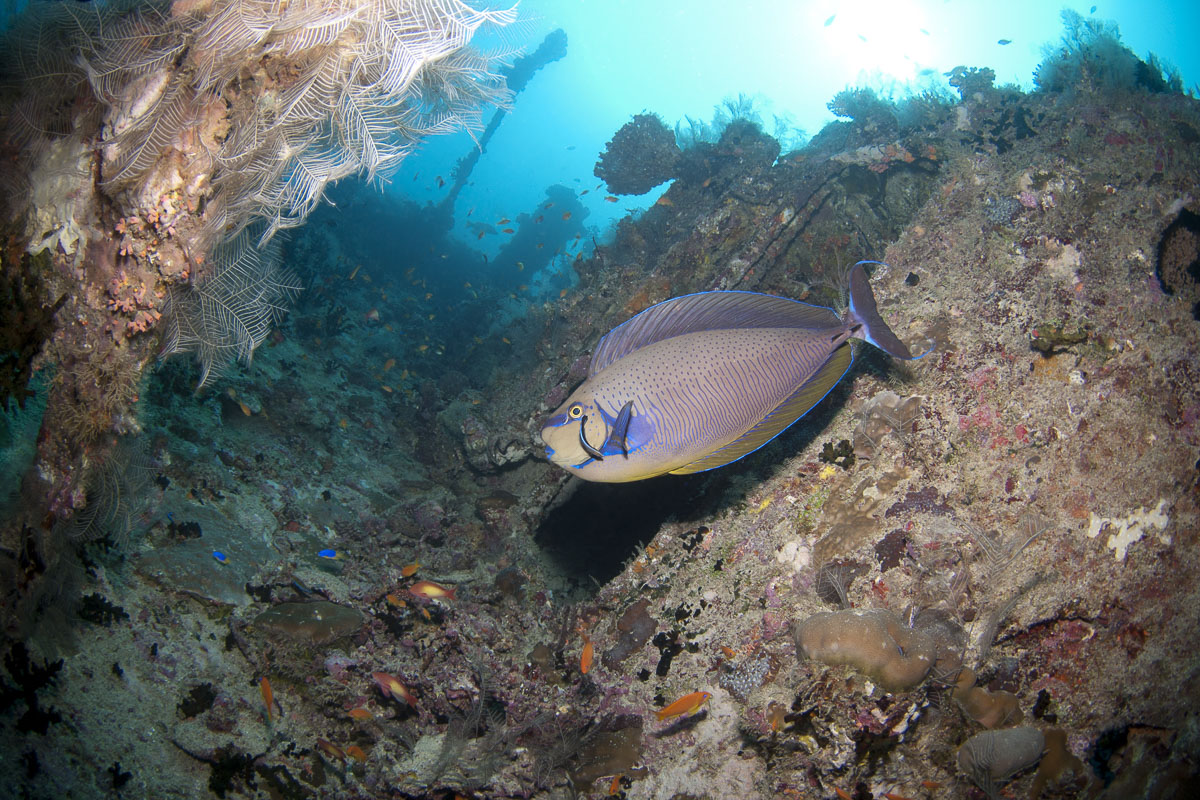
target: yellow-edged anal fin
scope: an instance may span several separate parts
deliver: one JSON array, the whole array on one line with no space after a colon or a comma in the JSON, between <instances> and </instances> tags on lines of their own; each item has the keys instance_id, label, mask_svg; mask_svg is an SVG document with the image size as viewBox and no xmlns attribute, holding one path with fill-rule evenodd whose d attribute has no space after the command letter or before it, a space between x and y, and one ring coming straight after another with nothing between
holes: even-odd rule
<instances>
[{"instance_id":1,"label":"yellow-edged anal fin","mask_svg":"<svg viewBox=\"0 0 1200 800\"><path fill-rule=\"evenodd\" d=\"M760 422L737 439L696 461L671 471L671 474L690 474L720 467L737 460L764 445L813 408L842 378L852 363L853 353L851 345L847 343L837 349L820 369Z\"/></svg>"}]
</instances>

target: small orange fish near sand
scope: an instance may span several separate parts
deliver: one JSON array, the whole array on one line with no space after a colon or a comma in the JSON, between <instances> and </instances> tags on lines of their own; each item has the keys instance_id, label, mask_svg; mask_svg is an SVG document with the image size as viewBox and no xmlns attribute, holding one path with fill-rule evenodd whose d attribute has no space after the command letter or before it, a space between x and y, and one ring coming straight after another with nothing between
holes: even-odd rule
<instances>
[{"instance_id":1,"label":"small orange fish near sand","mask_svg":"<svg viewBox=\"0 0 1200 800\"><path fill-rule=\"evenodd\" d=\"M673 206L674 204L672 200L665 194L658 199L655 204L662 206Z\"/></svg>"},{"instance_id":2,"label":"small orange fish near sand","mask_svg":"<svg viewBox=\"0 0 1200 800\"><path fill-rule=\"evenodd\" d=\"M396 363L396 358L388 358L384 363L383 367L383 371L386 372L393 368Z\"/></svg>"},{"instance_id":3,"label":"small orange fish near sand","mask_svg":"<svg viewBox=\"0 0 1200 800\"><path fill-rule=\"evenodd\" d=\"M373 672L372 677L384 695L403 702L415 708L415 698L409 690L394 676L381 672Z\"/></svg>"},{"instance_id":4,"label":"small orange fish near sand","mask_svg":"<svg viewBox=\"0 0 1200 800\"><path fill-rule=\"evenodd\" d=\"M696 711L712 697L711 693L704 691L697 691L684 696L662 709L655 712L659 721L669 718L692 713Z\"/></svg>"},{"instance_id":5,"label":"small orange fish near sand","mask_svg":"<svg viewBox=\"0 0 1200 800\"><path fill-rule=\"evenodd\" d=\"M361 763L365 763L367 759L366 753L358 745L348 745L343 751L346 755Z\"/></svg>"},{"instance_id":6,"label":"small orange fish near sand","mask_svg":"<svg viewBox=\"0 0 1200 800\"><path fill-rule=\"evenodd\" d=\"M454 602L456 589L451 587L446 587L431 581L423 580L412 585L409 590L413 595L427 599L447 599Z\"/></svg>"},{"instance_id":7,"label":"small orange fish near sand","mask_svg":"<svg viewBox=\"0 0 1200 800\"><path fill-rule=\"evenodd\" d=\"M268 722L273 721L273 708L274 702L273 691L268 679L264 676L260 682L260 692L266 707Z\"/></svg>"},{"instance_id":8,"label":"small orange fish near sand","mask_svg":"<svg viewBox=\"0 0 1200 800\"><path fill-rule=\"evenodd\" d=\"M402 577L409 577L416 573L421 566L419 562L412 562L412 563L405 565L401 568L401 573Z\"/></svg>"},{"instance_id":9,"label":"small orange fish near sand","mask_svg":"<svg viewBox=\"0 0 1200 800\"><path fill-rule=\"evenodd\" d=\"M388 593L385 598L388 604L397 608L403 608L407 607L407 603L397 595L393 593Z\"/></svg>"},{"instance_id":10,"label":"small orange fish near sand","mask_svg":"<svg viewBox=\"0 0 1200 800\"><path fill-rule=\"evenodd\" d=\"M353 719L363 721L373 719L374 715L366 707L357 707L346 712Z\"/></svg>"},{"instance_id":11,"label":"small orange fish near sand","mask_svg":"<svg viewBox=\"0 0 1200 800\"><path fill-rule=\"evenodd\" d=\"M851 794L840 788L834 787L835 792L841 800L854 800Z\"/></svg>"}]
</instances>

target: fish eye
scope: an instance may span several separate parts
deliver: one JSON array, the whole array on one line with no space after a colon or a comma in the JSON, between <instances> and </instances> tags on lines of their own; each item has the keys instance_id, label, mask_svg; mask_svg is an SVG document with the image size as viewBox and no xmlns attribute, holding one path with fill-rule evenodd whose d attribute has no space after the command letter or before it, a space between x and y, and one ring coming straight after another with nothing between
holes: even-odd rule
<instances>
[{"instance_id":1,"label":"fish eye","mask_svg":"<svg viewBox=\"0 0 1200 800\"><path fill-rule=\"evenodd\" d=\"M583 415L583 408L582 404L576 403L571 406L568 410L568 414L571 419L580 419Z\"/></svg>"}]
</instances>

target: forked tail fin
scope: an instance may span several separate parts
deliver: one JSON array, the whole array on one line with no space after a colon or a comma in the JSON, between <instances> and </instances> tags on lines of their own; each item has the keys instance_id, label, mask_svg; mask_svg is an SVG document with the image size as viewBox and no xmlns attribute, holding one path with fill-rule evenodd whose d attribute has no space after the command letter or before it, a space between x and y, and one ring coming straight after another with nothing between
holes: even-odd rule
<instances>
[{"instance_id":1,"label":"forked tail fin","mask_svg":"<svg viewBox=\"0 0 1200 800\"><path fill-rule=\"evenodd\" d=\"M862 329L857 335L896 358L911 360L915 358L907 347L891 330L879 314L864 265L877 262L860 261L851 268L849 286L849 319L862 325Z\"/></svg>"}]
</instances>

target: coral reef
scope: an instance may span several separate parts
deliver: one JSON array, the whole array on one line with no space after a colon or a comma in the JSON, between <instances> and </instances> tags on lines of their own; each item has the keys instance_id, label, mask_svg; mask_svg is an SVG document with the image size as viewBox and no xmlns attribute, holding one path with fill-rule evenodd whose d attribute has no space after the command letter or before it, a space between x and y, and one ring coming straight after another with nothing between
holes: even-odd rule
<instances>
[{"instance_id":1,"label":"coral reef","mask_svg":"<svg viewBox=\"0 0 1200 800\"><path fill-rule=\"evenodd\" d=\"M654 114L638 114L621 128L607 144L596 165L594 174L604 182L611 193L637 195L644 194L660 184L675 177L679 152L673 132Z\"/></svg>"},{"instance_id":2,"label":"coral reef","mask_svg":"<svg viewBox=\"0 0 1200 800\"><path fill-rule=\"evenodd\" d=\"M1178 72L1150 54L1144 62L1121 43L1119 31L1115 23L1091 16L1086 17L1071 9L1064 9L1061 13L1065 28L1060 45L1044 47L1044 59L1034 73L1034 82L1039 90L1050 92L1072 92L1092 90L1142 90L1152 92L1182 92L1182 82Z\"/></svg>"},{"instance_id":3,"label":"coral reef","mask_svg":"<svg viewBox=\"0 0 1200 800\"><path fill-rule=\"evenodd\" d=\"M20 319L3 319L6 343L0 398L25 401L32 363L39 358L56 365L38 458L49 506L29 513L69 516L83 498L84 448L103 448L106 434L137 432L134 410L142 371L153 359L157 336L165 337L161 353L193 352L200 364L200 385L235 361L248 363L300 287L269 252L260 253L246 241L252 229L261 248L281 229L298 226L322 200L328 187L344 176L386 177L425 136L477 125L483 106L507 101L496 60L468 46L477 30L513 22L513 9L479 10L457 0L354 0L286 3L209 0L140 3L120 0L79 6L36 4L15 19L4 37L1 185L5 185L6 239L38 257L21 261L10 246L3 258L3 287Z\"/></svg>"},{"instance_id":4,"label":"coral reef","mask_svg":"<svg viewBox=\"0 0 1200 800\"><path fill-rule=\"evenodd\" d=\"M559 301L502 306L520 284L481 293L450 314L432 276L392 274L357 241L383 214L348 194L344 233L310 224L283 259L311 289L264 340L254 324L226 349L254 353L254 376L230 370L219 390L197 394L187 365L167 360L147 382L128 368L154 356L152 315L187 277L217 302L253 285L280 298L296 282L264 267L193 250L204 219L178 193L137 210L84 203L39 221L55 243L30 259L18 296L40 313L69 297L33 347L30 412L48 397L41 464L26 477L29 493L96 510L85 487L127 495L132 478L102 459L111 429L141 429L153 458L145 512L109 514L131 535L113 550L25 511L0 546L4 631L29 643L6 656L0 746L17 757L19 788L32 796L406 797L810 797L968 797L1001 791L1012 796L1185 797L1196 776L1196 612L1200 599L1196 457L1200 449L1199 333L1189 299L1165 292L1154 256L1171 224L1196 213L1198 102L1177 93L1080 83L1069 97L998 88L966 69L961 103L832 124L799 153L784 155L757 125L736 123L677 156L675 181L659 203L572 263L579 282L553 286ZM529 455L541 417L585 374L588 348L637 309L669 295L729 287L836 305L840 269L861 256L882 260L872 279L882 315L905 341L935 346L905 371L862 349L850 376L799 426L725 470L604 490L580 487ZM139 155L112 147L107 165L130 164L113 204L135 197ZM273 54L243 76L257 88L292 79ZM661 720L656 712L698 691L710 699L692 714ZM172 4L153 25L178 13L208 20L216 4ZM96 415L65 429L62 396ZM133 124L111 140L132 148L147 132ZM85 103L71 111L98 124L108 107ZM1184 266L1188 242L1168 242L1172 266ZM188 166L170 155L141 179ZM104 220L64 252L94 211ZM405 234L428 223L418 209L405 217ZM92 431L89 444L66 440L62 430ZM215 330L260 317L239 310ZM434 600L418 580L447 588Z\"/></svg>"}]
</instances>

